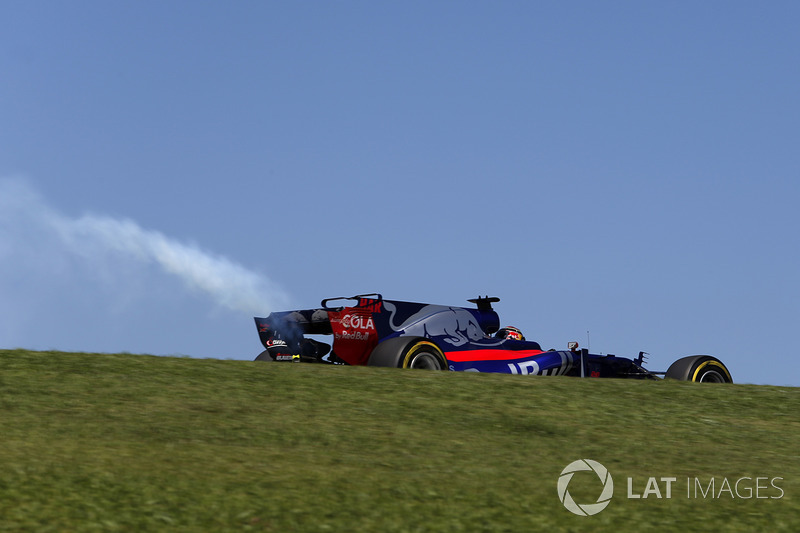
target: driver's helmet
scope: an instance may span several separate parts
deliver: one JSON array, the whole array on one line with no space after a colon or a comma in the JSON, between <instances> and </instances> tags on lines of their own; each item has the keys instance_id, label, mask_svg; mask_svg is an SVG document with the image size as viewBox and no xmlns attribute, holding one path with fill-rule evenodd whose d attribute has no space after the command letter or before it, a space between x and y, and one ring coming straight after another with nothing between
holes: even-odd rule
<instances>
[{"instance_id":1,"label":"driver's helmet","mask_svg":"<svg viewBox=\"0 0 800 533\"><path fill-rule=\"evenodd\" d=\"M496 334L495 337L501 339L505 339L520 340L524 342L525 338L520 329L512 326L502 327Z\"/></svg>"}]
</instances>

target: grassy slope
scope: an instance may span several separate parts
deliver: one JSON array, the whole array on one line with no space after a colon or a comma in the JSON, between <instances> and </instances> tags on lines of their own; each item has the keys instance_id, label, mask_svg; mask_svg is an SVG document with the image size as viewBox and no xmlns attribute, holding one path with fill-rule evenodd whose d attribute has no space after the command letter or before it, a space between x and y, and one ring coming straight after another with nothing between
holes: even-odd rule
<instances>
[{"instance_id":1,"label":"grassy slope","mask_svg":"<svg viewBox=\"0 0 800 533\"><path fill-rule=\"evenodd\" d=\"M800 389L744 385L716 386L681 383L467 374L124 355L51 353L0 350L0 531L141 531L148 530L197 531L253 530L262 531L667 531L800 531ZM608 508L594 517L578 517L566 511L557 499L556 482L563 467L581 457L604 463L615 479L615 496ZM686 478L735 480L744 476L781 477L782 499L686 498ZM626 477L634 476L634 492L642 493L648 477L677 476L672 499L627 499ZM577 477L569 489L581 504L598 496L599 481Z\"/></svg>"}]
</instances>

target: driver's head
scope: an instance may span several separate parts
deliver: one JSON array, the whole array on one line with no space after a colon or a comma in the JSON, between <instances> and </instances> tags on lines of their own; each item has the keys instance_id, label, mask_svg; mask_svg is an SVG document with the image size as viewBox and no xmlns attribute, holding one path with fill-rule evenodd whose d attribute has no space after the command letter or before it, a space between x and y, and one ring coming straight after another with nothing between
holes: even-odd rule
<instances>
[{"instance_id":1,"label":"driver's head","mask_svg":"<svg viewBox=\"0 0 800 533\"><path fill-rule=\"evenodd\" d=\"M520 340L524 342L525 338L520 329L512 326L502 327L495 335L496 338L505 339Z\"/></svg>"}]
</instances>

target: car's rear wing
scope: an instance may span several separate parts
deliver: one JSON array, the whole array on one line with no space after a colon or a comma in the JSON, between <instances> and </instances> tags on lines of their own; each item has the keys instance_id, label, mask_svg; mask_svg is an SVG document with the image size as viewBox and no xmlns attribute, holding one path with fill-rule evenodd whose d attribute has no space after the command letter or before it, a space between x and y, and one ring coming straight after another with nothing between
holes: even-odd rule
<instances>
[{"instance_id":1,"label":"car's rear wing","mask_svg":"<svg viewBox=\"0 0 800 533\"><path fill-rule=\"evenodd\" d=\"M328 312L326 309L309 309L281 312L274 312L266 317L258 317L254 318L262 345L267 346L276 339L286 342L290 350L297 349L299 344L303 339L303 334L311 334L328 335L332 333Z\"/></svg>"}]
</instances>

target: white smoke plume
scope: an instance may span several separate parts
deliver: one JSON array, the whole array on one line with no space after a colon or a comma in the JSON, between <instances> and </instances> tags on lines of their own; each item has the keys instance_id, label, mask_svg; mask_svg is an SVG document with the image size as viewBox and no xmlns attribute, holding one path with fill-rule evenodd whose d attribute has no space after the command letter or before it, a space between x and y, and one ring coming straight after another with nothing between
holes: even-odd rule
<instances>
[{"instance_id":1,"label":"white smoke plume","mask_svg":"<svg viewBox=\"0 0 800 533\"><path fill-rule=\"evenodd\" d=\"M57 269L59 261L64 261L63 254L80 260L87 269L96 269L101 276L123 276L132 272L131 265L155 266L180 280L184 287L204 294L217 304L237 312L263 315L275 308L285 306L288 299L284 291L263 275L246 268L223 256L207 252L194 245L178 241L158 231L145 229L132 220L87 214L76 218L71 218L52 209L25 180L0 178L0 261L39 260L48 262L51 269ZM124 263L125 268L107 268L109 259L117 265Z\"/></svg>"}]
</instances>

